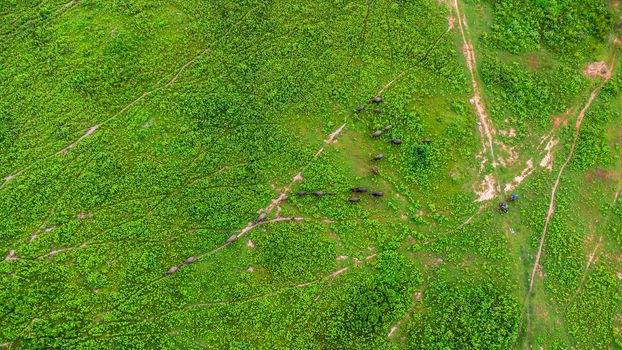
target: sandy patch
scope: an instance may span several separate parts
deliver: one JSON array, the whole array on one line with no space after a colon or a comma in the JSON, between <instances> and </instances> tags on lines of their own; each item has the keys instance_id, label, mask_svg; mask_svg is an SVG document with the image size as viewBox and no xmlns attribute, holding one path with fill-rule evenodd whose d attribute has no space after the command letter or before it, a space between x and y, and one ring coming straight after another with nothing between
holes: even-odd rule
<instances>
[{"instance_id":1,"label":"sandy patch","mask_svg":"<svg viewBox=\"0 0 622 350\"><path fill-rule=\"evenodd\" d=\"M476 202L486 201L494 198L495 196L496 180L493 174L487 174L481 184L479 189L474 192L478 195Z\"/></svg>"},{"instance_id":2,"label":"sandy patch","mask_svg":"<svg viewBox=\"0 0 622 350\"><path fill-rule=\"evenodd\" d=\"M393 325L390 330L387 336L389 338L391 338L397 329L398 327L397 325Z\"/></svg>"},{"instance_id":3,"label":"sandy patch","mask_svg":"<svg viewBox=\"0 0 622 350\"><path fill-rule=\"evenodd\" d=\"M589 64L584 68L583 72L586 76L591 77L600 77L607 78L609 77L611 73L610 74L609 68L606 62L602 61L596 61L598 62L593 62Z\"/></svg>"},{"instance_id":4,"label":"sandy patch","mask_svg":"<svg viewBox=\"0 0 622 350\"><path fill-rule=\"evenodd\" d=\"M530 69L537 69L539 66L539 62L535 54L534 53L530 53L527 57L527 64Z\"/></svg>"},{"instance_id":5,"label":"sandy patch","mask_svg":"<svg viewBox=\"0 0 622 350\"><path fill-rule=\"evenodd\" d=\"M558 116L552 116L553 122L553 129L557 129L562 123L565 127L568 123L568 118L572 111L571 109L567 109L564 113Z\"/></svg>"},{"instance_id":6,"label":"sandy patch","mask_svg":"<svg viewBox=\"0 0 622 350\"><path fill-rule=\"evenodd\" d=\"M449 15L448 13L447 19L448 23L448 27L447 31L451 31L455 26L455 19L451 13Z\"/></svg>"},{"instance_id":7,"label":"sandy patch","mask_svg":"<svg viewBox=\"0 0 622 350\"><path fill-rule=\"evenodd\" d=\"M558 144L559 140L552 138L551 138L546 145L544 150L546 153L542 160L539 162L540 167L546 168L547 170L552 171L553 167L553 154L552 154L554 147Z\"/></svg>"},{"instance_id":8,"label":"sandy patch","mask_svg":"<svg viewBox=\"0 0 622 350\"><path fill-rule=\"evenodd\" d=\"M499 163L504 166L512 164L518 160L518 154L515 150L514 147L511 147L502 142L498 141L495 141L495 145L496 143L502 150L506 155L506 157L499 157Z\"/></svg>"},{"instance_id":9,"label":"sandy patch","mask_svg":"<svg viewBox=\"0 0 622 350\"><path fill-rule=\"evenodd\" d=\"M14 250L10 250L8 254L5 258L5 260L19 260L19 259L16 254L16 251Z\"/></svg>"},{"instance_id":10,"label":"sandy patch","mask_svg":"<svg viewBox=\"0 0 622 350\"><path fill-rule=\"evenodd\" d=\"M339 136L346 125L346 123L345 123L341 125L341 126L328 136L328 137L324 142L328 144L336 142L336 138Z\"/></svg>"},{"instance_id":11,"label":"sandy patch","mask_svg":"<svg viewBox=\"0 0 622 350\"><path fill-rule=\"evenodd\" d=\"M517 176L509 183L505 185L504 190L506 193L513 190L525 180L525 178L529 176L535 169L532 158L526 161L526 167L522 170L521 174Z\"/></svg>"},{"instance_id":12,"label":"sandy patch","mask_svg":"<svg viewBox=\"0 0 622 350\"><path fill-rule=\"evenodd\" d=\"M249 240L248 238L247 243L247 247L251 249L255 249L255 245L250 238Z\"/></svg>"},{"instance_id":13,"label":"sandy patch","mask_svg":"<svg viewBox=\"0 0 622 350\"><path fill-rule=\"evenodd\" d=\"M149 118L142 126L142 128L147 128L151 127L154 123L155 122L153 118Z\"/></svg>"},{"instance_id":14,"label":"sandy patch","mask_svg":"<svg viewBox=\"0 0 622 350\"><path fill-rule=\"evenodd\" d=\"M83 220L84 219L90 218L92 217L92 213L86 212L81 212L76 215L77 219Z\"/></svg>"},{"instance_id":15,"label":"sandy patch","mask_svg":"<svg viewBox=\"0 0 622 350\"><path fill-rule=\"evenodd\" d=\"M509 129L505 130L504 129L498 130L499 134L503 136L512 138L516 137L516 131L515 129L510 127Z\"/></svg>"}]
</instances>

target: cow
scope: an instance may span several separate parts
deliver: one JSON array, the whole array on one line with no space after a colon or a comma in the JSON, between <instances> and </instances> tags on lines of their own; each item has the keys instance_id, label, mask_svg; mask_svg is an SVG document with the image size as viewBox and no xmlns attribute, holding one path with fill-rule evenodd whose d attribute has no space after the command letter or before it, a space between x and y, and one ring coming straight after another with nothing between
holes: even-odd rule
<instances>
[{"instance_id":1,"label":"cow","mask_svg":"<svg viewBox=\"0 0 622 350\"><path fill-rule=\"evenodd\" d=\"M372 158L372 161L377 161L381 160L384 156L384 155L380 153L381 154L378 154Z\"/></svg>"}]
</instances>

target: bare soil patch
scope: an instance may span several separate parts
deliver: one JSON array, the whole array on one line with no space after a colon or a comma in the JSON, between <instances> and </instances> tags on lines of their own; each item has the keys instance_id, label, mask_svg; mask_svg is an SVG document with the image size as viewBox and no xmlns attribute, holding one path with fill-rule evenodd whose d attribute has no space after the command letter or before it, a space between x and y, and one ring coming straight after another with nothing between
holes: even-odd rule
<instances>
[{"instance_id":1,"label":"bare soil patch","mask_svg":"<svg viewBox=\"0 0 622 350\"><path fill-rule=\"evenodd\" d=\"M611 73L610 74L609 68L606 62L602 61L596 61L598 62L593 62L589 64L584 68L583 73L587 76L592 78L594 77L598 77L607 78L609 77Z\"/></svg>"},{"instance_id":2,"label":"bare soil patch","mask_svg":"<svg viewBox=\"0 0 622 350\"><path fill-rule=\"evenodd\" d=\"M504 188L504 192L509 192L513 190L521 184L535 169L532 158L526 161L526 167L522 170L521 174L515 177L510 183L506 184Z\"/></svg>"},{"instance_id":3,"label":"bare soil patch","mask_svg":"<svg viewBox=\"0 0 622 350\"><path fill-rule=\"evenodd\" d=\"M534 53L530 53L527 57L527 66L531 69L536 69L538 68L540 64L538 59Z\"/></svg>"},{"instance_id":4,"label":"bare soil patch","mask_svg":"<svg viewBox=\"0 0 622 350\"><path fill-rule=\"evenodd\" d=\"M328 144L336 142L336 138L340 135L343 129L345 128L346 124L345 122L343 125L342 125L336 130L333 133L329 134L329 136L324 142Z\"/></svg>"},{"instance_id":5,"label":"bare soil patch","mask_svg":"<svg viewBox=\"0 0 622 350\"><path fill-rule=\"evenodd\" d=\"M248 238L247 243L247 247L251 249L254 249L255 247L255 245L250 238L249 240Z\"/></svg>"},{"instance_id":6,"label":"bare soil patch","mask_svg":"<svg viewBox=\"0 0 622 350\"><path fill-rule=\"evenodd\" d=\"M498 130L499 134L503 136L512 138L516 137L516 131L514 128L510 127L510 128L506 130L502 129Z\"/></svg>"},{"instance_id":7,"label":"bare soil patch","mask_svg":"<svg viewBox=\"0 0 622 350\"><path fill-rule=\"evenodd\" d=\"M587 171L585 175L584 174L584 179L588 182L592 182L596 179L597 179L605 183L606 183L610 180L616 178L616 174L612 173L609 172L601 168L597 168L592 170Z\"/></svg>"},{"instance_id":8,"label":"bare soil patch","mask_svg":"<svg viewBox=\"0 0 622 350\"><path fill-rule=\"evenodd\" d=\"M19 260L19 259L16 254L16 251L14 250L10 250L6 257L5 256L5 260Z\"/></svg>"},{"instance_id":9,"label":"bare soil patch","mask_svg":"<svg viewBox=\"0 0 622 350\"><path fill-rule=\"evenodd\" d=\"M551 138L546 145L544 150L546 153L542 160L539 162L540 167L546 168L547 170L552 171L553 169L553 153L552 155L553 150L559 141L559 140L552 138Z\"/></svg>"},{"instance_id":10,"label":"bare soil patch","mask_svg":"<svg viewBox=\"0 0 622 350\"><path fill-rule=\"evenodd\" d=\"M493 174L487 174L481 184L479 190L476 190L476 194L478 195L476 202L486 201L494 198L496 193L495 188L496 190L497 183L495 178Z\"/></svg>"}]
</instances>

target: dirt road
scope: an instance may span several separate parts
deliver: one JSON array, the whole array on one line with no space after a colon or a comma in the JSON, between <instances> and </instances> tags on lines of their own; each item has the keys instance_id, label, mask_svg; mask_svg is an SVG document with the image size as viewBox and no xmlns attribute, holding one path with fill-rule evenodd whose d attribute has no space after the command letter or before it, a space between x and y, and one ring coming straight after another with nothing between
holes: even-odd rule
<instances>
[{"instance_id":1,"label":"dirt road","mask_svg":"<svg viewBox=\"0 0 622 350\"><path fill-rule=\"evenodd\" d=\"M549 206L535 261L533 267L530 278L530 282L528 294L532 292L533 288L535 275L539 267L543 247L548 229L549 224L555 212L555 199L561 178L563 172L570 161L571 160L575 150L577 141L580 135L580 128L586 112L593 102L600 90L611 77L611 72L613 69L613 65L611 65L611 69L606 77L591 93L588 101L579 114L575 124L575 132L569 153L565 161L562 165L559 171L555 182L551 190Z\"/></svg>"}]
</instances>

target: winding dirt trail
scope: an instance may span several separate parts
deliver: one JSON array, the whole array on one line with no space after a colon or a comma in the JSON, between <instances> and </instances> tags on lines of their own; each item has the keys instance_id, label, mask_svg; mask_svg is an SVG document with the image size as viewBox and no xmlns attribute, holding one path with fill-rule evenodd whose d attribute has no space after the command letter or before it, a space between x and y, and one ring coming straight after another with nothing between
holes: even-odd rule
<instances>
[{"instance_id":1,"label":"winding dirt trail","mask_svg":"<svg viewBox=\"0 0 622 350\"><path fill-rule=\"evenodd\" d=\"M103 121L88 128L84 134L74 141L60 150L42 157L25 166L14 173L4 177L2 184L0 184L0 190L6 186L9 182L22 174L34 166L40 161L54 157L67 154L73 148L88 137L94 134L103 126L114 120L151 94L167 88L174 84L183 71L195 62L199 58L209 52L212 46L229 36L232 30L241 24L249 14L265 5L259 5L252 8L242 16L236 23L229 27L225 33L212 42L177 69L171 79L163 85L156 86L166 79L166 77L161 78L152 89L146 91L123 107L118 111Z\"/></svg>"},{"instance_id":2,"label":"winding dirt trail","mask_svg":"<svg viewBox=\"0 0 622 350\"><path fill-rule=\"evenodd\" d=\"M564 306L564 310L567 310L568 308L580 293L584 286L589 273L589 270L595 258L598 251L602 245L603 237L601 234L598 239L598 240L588 258L584 272L577 288L573 294L568 300ZM615 206L618 200L618 195L622 186L622 174L618 174L619 180L613 197L612 206ZM611 211L602 224L598 225L601 227L607 228L611 217L613 214L613 209Z\"/></svg>"},{"instance_id":3,"label":"winding dirt trail","mask_svg":"<svg viewBox=\"0 0 622 350\"><path fill-rule=\"evenodd\" d=\"M451 4L456 15L459 29L463 44L463 53L471 78L471 82L473 89L473 96L470 102L475 106L475 111L479 119L479 130L482 136L486 140L483 143L484 151L489 150L493 168L496 168L497 164L493 146L494 127L487 113L483 102L481 90L476 78L476 58L473 46L467 36L468 28L466 17L461 14L457 0L452 0Z\"/></svg>"},{"instance_id":4,"label":"winding dirt trail","mask_svg":"<svg viewBox=\"0 0 622 350\"><path fill-rule=\"evenodd\" d=\"M536 257L531 274L528 294L532 293L536 273L540 264L540 261L543 247L548 229L549 224L555 212L555 197L558 189L562 174L568 164L572 158L575 150L577 141L580 135L580 128L586 112L593 102L600 90L609 79L610 79L613 68L613 62L609 73L601 83L592 91L586 104L580 112L575 123L575 132L569 153L565 161L562 165L559 171L555 182L551 190L549 206Z\"/></svg>"},{"instance_id":5,"label":"winding dirt trail","mask_svg":"<svg viewBox=\"0 0 622 350\"><path fill-rule=\"evenodd\" d=\"M481 190L475 190L478 197L476 201L480 202L489 200L494 198L497 193L501 193L501 188L500 184L497 180L497 158L494 151L494 137L496 132L494 126L487 113L485 105L483 101L482 92L477 80L476 70L477 64L474 48L472 43L468 37L468 33L469 29L467 19L460 11L458 0L449 0L450 8L455 14L456 20L449 22L452 29L457 21L462 41L462 49L471 80L471 84L473 89L473 97L469 100L473 106L478 119L478 127L482 140L482 149L476 157L481 158L480 169L480 174L485 169L485 165L488 160L486 153L488 153L493 169L493 174L487 174L481 184Z\"/></svg>"},{"instance_id":6,"label":"winding dirt trail","mask_svg":"<svg viewBox=\"0 0 622 350\"><path fill-rule=\"evenodd\" d=\"M590 268L598 250L602 244L603 236L600 236L593 250L589 256L587 261L586 266L578 287L573 294L564 305L564 310L567 310L570 304L575 300L577 296L581 291L585 283L585 281L589 273Z\"/></svg>"}]
</instances>

